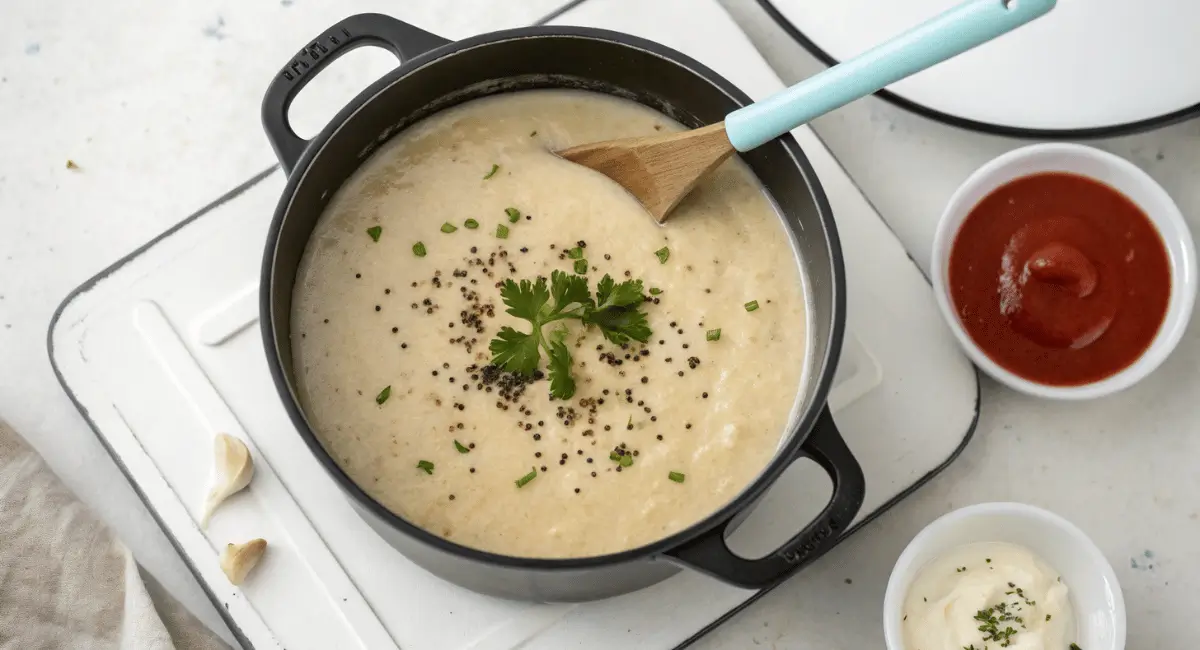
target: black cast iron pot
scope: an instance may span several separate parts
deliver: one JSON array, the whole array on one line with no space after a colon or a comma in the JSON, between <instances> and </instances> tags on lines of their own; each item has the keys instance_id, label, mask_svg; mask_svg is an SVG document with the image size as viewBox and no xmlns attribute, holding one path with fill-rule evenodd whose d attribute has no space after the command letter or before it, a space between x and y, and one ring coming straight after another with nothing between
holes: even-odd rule
<instances>
[{"instance_id":1,"label":"black cast iron pot","mask_svg":"<svg viewBox=\"0 0 1200 650\"><path fill-rule=\"evenodd\" d=\"M465 547L431 534L387 510L356 485L330 457L310 428L296 395L289 322L295 272L311 233L329 198L386 139L422 118L457 103L495 93L546 87L586 89L633 99L692 127L713 123L751 101L744 93L703 65L661 45L623 34L584 28L537 27L495 32L453 43L384 15L366 14L347 18L317 38L288 63L270 85L263 106L263 124L288 179L267 238L261 287L263 333L267 359L282 400L302 438L366 521L406 557L442 578L479 592L505 597L549 602L591 600L629 592L665 579L683 565L744 588L764 588L782 580L832 547L860 508L865 488L861 468L842 440L825 405L843 339L846 288L842 257L832 215L814 172L794 139L786 135L743 156L778 204L798 245L808 281L812 342L807 359L792 362L812 364L799 415L775 458L741 495L690 528L644 547L604 556L575 559L532 559L503 556ZM830 502L817 518L775 551L759 559L745 559L730 552L724 538L788 466L800 456L813 459L830 475L834 488ZM310 142L299 138L287 123L287 110L296 93L329 63L352 48L368 44L387 48L398 56L402 64L356 97Z\"/></svg>"}]
</instances>

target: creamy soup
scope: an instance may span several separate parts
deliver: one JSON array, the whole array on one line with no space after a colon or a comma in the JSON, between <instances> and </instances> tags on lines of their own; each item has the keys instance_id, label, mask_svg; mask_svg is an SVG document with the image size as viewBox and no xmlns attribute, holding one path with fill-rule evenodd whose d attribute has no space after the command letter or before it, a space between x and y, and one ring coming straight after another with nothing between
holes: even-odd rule
<instances>
[{"instance_id":1,"label":"creamy soup","mask_svg":"<svg viewBox=\"0 0 1200 650\"><path fill-rule=\"evenodd\" d=\"M808 337L804 285L794 249L772 204L744 163L731 159L700 185L661 228L631 197L607 178L549 153L575 144L680 130L682 126L634 102L584 92L548 90L513 93L469 102L426 119L387 142L334 196L311 237L294 290L292 341L301 401L314 431L344 471L381 504L422 528L458 543L506 555L547 558L596 556L641 546L686 528L730 501L767 466L787 428L805 374ZM641 299L607 312L623 327L645 315L645 326L618 330L647 340L613 344L592 320L565 318L544 327L543 346L535 339L515 352L536 355L536 375L493 367L493 341L505 326L519 339L533 330L532 321L507 314L501 283L546 277L547 289L579 273L599 311L597 287L608 274L615 284L641 280ZM568 369L575 388L569 399L552 399L551 354ZM500 341L502 351L522 343Z\"/></svg>"}]
</instances>

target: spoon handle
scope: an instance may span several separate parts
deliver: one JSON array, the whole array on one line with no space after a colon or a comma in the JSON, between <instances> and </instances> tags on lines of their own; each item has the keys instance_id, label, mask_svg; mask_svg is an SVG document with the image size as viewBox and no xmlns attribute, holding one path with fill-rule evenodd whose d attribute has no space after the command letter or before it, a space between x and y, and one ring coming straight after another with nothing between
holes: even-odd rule
<instances>
[{"instance_id":1,"label":"spoon handle","mask_svg":"<svg viewBox=\"0 0 1200 650\"><path fill-rule=\"evenodd\" d=\"M729 114L724 122L731 142L738 151L747 151L767 142L817 117L993 39L1044 15L1055 7L1056 0L968 0L942 14L854 58L839 64L763 100Z\"/></svg>"}]
</instances>

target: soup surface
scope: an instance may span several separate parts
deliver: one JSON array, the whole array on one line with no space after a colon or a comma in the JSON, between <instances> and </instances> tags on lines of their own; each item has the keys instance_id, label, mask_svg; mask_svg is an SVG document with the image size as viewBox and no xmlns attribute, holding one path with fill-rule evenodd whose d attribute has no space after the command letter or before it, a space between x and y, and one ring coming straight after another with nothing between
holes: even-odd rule
<instances>
[{"instance_id":1,"label":"soup surface","mask_svg":"<svg viewBox=\"0 0 1200 650\"><path fill-rule=\"evenodd\" d=\"M730 501L767 466L787 428L806 371L807 319L803 281L790 240L771 202L743 162L729 160L691 194L662 228L613 181L549 153L574 144L681 130L682 126L634 102L579 91L547 90L497 95L448 109L404 131L383 146L334 196L312 235L295 284L291 332L302 406L318 437L347 474L379 502L416 525L457 543L506 555L549 558L596 556L642 546L688 527ZM537 362L533 376L493 367L493 347L522 363ZM543 337L524 338L557 307L579 315L591 300L590 320L566 317L541 327ZM527 309L537 285L504 287L504 282L538 279L547 281L546 307ZM568 308L557 289L578 285L586 279L587 298ZM507 313L504 297L515 298L522 318ZM632 336L623 346L606 339L598 322L617 338ZM598 289L607 274L617 289ZM508 326L508 340L492 342Z\"/></svg>"}]
</instances>

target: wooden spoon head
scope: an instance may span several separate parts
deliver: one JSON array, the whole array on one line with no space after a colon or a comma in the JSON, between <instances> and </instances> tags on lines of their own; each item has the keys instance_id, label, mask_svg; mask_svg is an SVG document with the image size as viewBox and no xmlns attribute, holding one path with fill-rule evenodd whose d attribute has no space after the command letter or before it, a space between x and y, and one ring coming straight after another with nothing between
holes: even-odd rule
<instances>
[{"instance_id":1,"label":"wooden spoon head","mask_svg":"<svg viewBox=\"0 0 1200 650\"><path fill-rule=\"evenodd\" d=\"M561 157L599 172L616 182L632 194L660 224L666 221L672 209L687 195L700 179L734 152L722 122L694 130L671 134L618 140L581 145L558 152Z\"/></svg>"}]
</instances>

